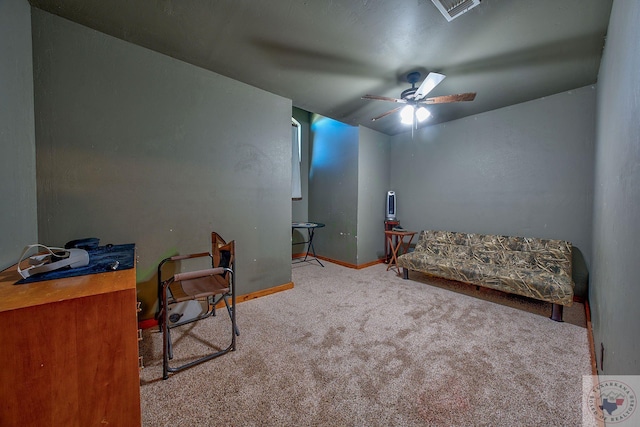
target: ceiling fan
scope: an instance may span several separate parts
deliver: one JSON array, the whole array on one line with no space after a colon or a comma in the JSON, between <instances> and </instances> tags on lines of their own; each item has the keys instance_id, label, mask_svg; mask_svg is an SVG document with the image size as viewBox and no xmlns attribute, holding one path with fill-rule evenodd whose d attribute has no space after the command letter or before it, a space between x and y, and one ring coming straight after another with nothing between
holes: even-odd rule
<instances>
[{"instance_id":1,"label":"ceiling fan","mask_svg":"<svg viewBox=\"0 0 640 427\"><path fill-rule=\"evenodd\" d=\"M408 104L404 107L400 106L373 118L372 121L376 121L382 118L401 110L401 122L407 124L416 124L427 119L431 114L423 105L459 102L464 101L474 101L476 94L475 92L426 98L427 94L433 90L446 76L440 73L430 72L420 86L416 88L416 83L421 79L421 72L414 71L406 75L407 82L411 83L411 88L405 90L401 93L400 98L395 98L373 95L365 95L361 99L368 99L394 102L404 104Z\"/></svg>"}]
</instances>

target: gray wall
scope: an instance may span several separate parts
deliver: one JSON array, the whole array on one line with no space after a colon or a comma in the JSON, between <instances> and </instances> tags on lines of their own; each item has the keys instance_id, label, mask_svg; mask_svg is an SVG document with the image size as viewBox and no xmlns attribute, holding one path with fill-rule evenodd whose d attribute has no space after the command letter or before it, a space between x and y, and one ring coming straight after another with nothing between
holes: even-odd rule
<instances>
[{"instance_id":1,"label":"gray wall","mask_svg":"<svg viewBox=\"0 0 640 427\"><path fill-rule=\"evenodd\" d=\"M389 189L390 175L390 164L395 160L390 154L390 137L386 135L361 126L359 130L358 159L358 180L357 261L357 265L366 264L384 257L384 229L386 194Z\"/></svg>"},{"instance_id":2,"label":"gray wall","mask_svg":"<svg viewBox=\"0 0 640 427\"><path fill-rule=\"evenodd\" d=\"M375 262L384 255L384 212L385 194L389 187L389 136L363 127L358 128L318 115L312 115L310 164L308 169L309 179L308 196L303 181L303 201L294 201L293 214L296 221L312 220L325 223L326 227L317 231L314 243L317 254L354 266ZM295 230L294 241L301 241L308 236ZM302 245L296 246L294 253L302 252ZM306 196L308 211L302 209ZM303 147L303 159L306 154Z\"/></svg>"},{"instance_id":3,"label":"gray wall","mask_svg":"<svg viewBox=\"0 0 640 427\"><path fill-rule=\"evenodd\" d=\"M616 0L613 5L605 49L600 71L598 87L598 126L597 130L593 241L593 263L590 293L595 346L599 369L601 364L599 344L604 343L605 350L603 374L611 375L640 375L640 342L637 331L640 321L640 285L638 277L640 229L638 222L640 218L640 127L637 122L640 115L640 50L638 24L640 20L640 2Z\"/></svg>"},{"instance_id":4,"label":"gray wall","mask_svg":"<svg viewBox=\"0 0 640 427\"><path fill-rule=\"evenodd\" d=\"M239 294L244 294L290 282L291 163L291 101L34 9L35 98L38 184L38 223L40 241L51 244L62 244L74 238L96 236L104 243L136 242L137 246L139 298L146 302L143 317L152 316L155 293L155 268L163 257L177 253L199 252L210 248L210 231L218 231L225 239L237 241L237 281Z\"/></svg>"},{"instance_id":5,"label":"gray wall","mask_svg":"<svg viewBox=\"0 0 640 427\"><path fill-rule=\"evenodd\" d=\"M579 248L588 260L591 252L592 200L594 153L595 91L592 86L575 90L443 124L427 127L417 131L412 140L410 132L392 138L391 184L397 194L398 216L404 228L413 230L430 229L562 239L570 241Z\"/></svg>"},{"instance_id":6,"label":"gray wall","mask_svg":"<svg viewBox=\"0 0 640 427\"><path fill-rule=\"evenodd\" d=\"M327 227L317 230L314 245L317 253L332 259L355 265L357 261L357 222L358 178L358 128L321 116L313 114L312 118L309 181L309 220L324 223Z\"/></svg>"},{"instance_id":7,"label":"gray wall","mask_svg":"<svg viewBox=\"0 0 640 427\"><path fill-rule=\"evenodd\" d=\"M2 208L0 212L0 270L16 263L23 248L29 244L37 243L36 164L33 95L31 29L31 13L29 3L24 0L1 0L0 5L0 197L2 201Z\"/></svg>"}]
</instances>

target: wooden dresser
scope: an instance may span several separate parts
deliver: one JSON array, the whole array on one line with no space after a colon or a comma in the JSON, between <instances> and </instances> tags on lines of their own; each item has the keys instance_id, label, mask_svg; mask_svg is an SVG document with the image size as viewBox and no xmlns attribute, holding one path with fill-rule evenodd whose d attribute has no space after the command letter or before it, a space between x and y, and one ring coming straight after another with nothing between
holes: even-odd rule
<instances>
[{"instance_id":1,"label":"wooden dresser","mask_svg":"<svg viewBox=\"0 0 640 427\"><path fill-rule=\"evenodd\" d=\"M135 268L125 270L18 285L13 284L20 278L14 266L0 273L0 345L2 355L0 369L0 426L125 426L140 426L141 422L137 321L136 280Z\"/></svg>"}]
</instances>

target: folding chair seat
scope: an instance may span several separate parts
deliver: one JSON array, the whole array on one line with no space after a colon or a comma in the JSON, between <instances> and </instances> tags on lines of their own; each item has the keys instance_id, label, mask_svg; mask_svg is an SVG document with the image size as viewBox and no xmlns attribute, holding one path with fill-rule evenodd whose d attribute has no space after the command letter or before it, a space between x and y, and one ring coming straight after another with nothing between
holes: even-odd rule
<instances>
[{"instance_id":1,"label":"folding chair seat","mask_svg":"<svg viewBox=\"0 0 640 427\"><path fill-rule=\"evenodd\" d=\"M170 372L177 372L225 354L236 349L236 337L239 333L236 322L235 297L235 241L227 243L215 232L211 233L212 242L212 251L186 255L178 255L164 259L158 266L158 296L159 304L158 317L159 325L163 335L163 379L167 379ZM229 317L231 340L226 348L216 350L181 365L172 367L169 362L173 357L173 344L171 338L171 329L216 315L216 306L223 302ZM186 316L182 318L182 314L171 313L171 309L177 304L197 300L205 306L204 312L194 316ZM171 265L174 272L179 266L184 270L191 260L209 257L211 268L198 269L193 271L182 271L169 276L166 272Z\"/></svg>"}]
</instances>

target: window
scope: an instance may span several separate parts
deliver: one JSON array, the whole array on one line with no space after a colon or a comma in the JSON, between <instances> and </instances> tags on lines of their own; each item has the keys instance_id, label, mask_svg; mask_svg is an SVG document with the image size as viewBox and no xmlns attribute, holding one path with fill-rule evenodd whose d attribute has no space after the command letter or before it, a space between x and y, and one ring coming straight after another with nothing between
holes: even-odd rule
<instances>
[{"instance_id":1,"label":"window","mask_svg":"<svg viewBox=\"0 0 640 427\"><path fill-rule=\"evenodd\" d=\"M301 188L301 170L300 166L301 162L301 126L299 122L292 117L292 152L291 163L292 167L291 169L292 173L291 177L292 199L302 199Z\"/></svg>"}]
</instances>

